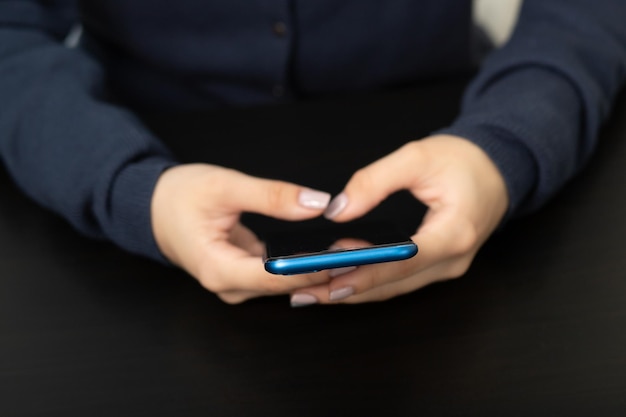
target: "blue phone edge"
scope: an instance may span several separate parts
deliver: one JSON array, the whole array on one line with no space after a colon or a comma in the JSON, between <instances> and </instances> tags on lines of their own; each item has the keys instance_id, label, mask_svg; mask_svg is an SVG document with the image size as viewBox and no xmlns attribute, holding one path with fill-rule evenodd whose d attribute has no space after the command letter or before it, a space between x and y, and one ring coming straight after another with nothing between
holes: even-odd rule
<instances>
[{"instance_id":1,"label":"blue phone edge","mask_svg":"<svg viewBox=\"0 0 626 417\"><path fill-rule=\"evenodd\" d=\"M377 263L397 261L408 259L416 255L418 251L417 245L413 242L408 242L398 245L379 246L339 251L325 252L313 254L275 258L267 258L264 263L265 270L273 274L282 275L291 275L316 272L323 270L352 266L357 266Z\"/></svg>"}]
</instances>

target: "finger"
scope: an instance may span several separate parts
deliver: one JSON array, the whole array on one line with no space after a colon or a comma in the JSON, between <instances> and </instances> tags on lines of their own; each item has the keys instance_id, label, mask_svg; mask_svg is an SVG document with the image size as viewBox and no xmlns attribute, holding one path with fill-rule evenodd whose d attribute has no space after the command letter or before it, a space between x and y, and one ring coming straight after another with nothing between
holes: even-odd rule
<instances>
[{"instance_id":1,"label":"finger","mask_svg":"<svg viewBox=\"0 0 626 417\"><path fill-rule=\"evenodd\" d=\"M461 220L454 214L454 210L443 209L439 211L431 210L427 220L412 239L418 244L419 252L415 257L402 261L363 266L352 272L342 275L336 276L329 285L329 297L333 301L367 292L375 288L398 282L441 264L440 272L445 275L457 275L465 271L468 266L467 262L461 261L467 258L472 259L477 250L478 244L474 230L468 223ZM448 270L443 267L456 266L459 270ZM442 275L442 279L448 277Z\"/></svg>"},{"instance_id":2,"label":"finger","mask_svg":"<svg viewBox=\"0 0 626 417\"><path fill-rule=\"evenodd\" d=\"M369 265L359 267L355 269L345 269L346 272L339 277L335 278L328 284L324 284L310 287L302 288L293 292L291 300L293 305L298 306L312 303L310 298L304 298L304 294L314 298L316 303L327 304L341 302L345 302L345 300L359 299L362 294L367 294L373 290L369 290L367 285L363 285L364 282L368 282L372 274L389 277L394 276L400 283L407 275L402 272L398 272L398 265L393 265L389 264ZM383 280L380 281L385 283L374 287L376 289L389 285ZM408 261L392 263L395 264L406 264ZM410 267L406 270L413 270Z\"/></svg>"},{"instance_id":3,"label":"finger","mask_svg":"<svg viewBox=\"0 0 626 417\"><path fill-rule=\"evenodd\" d=\"M318 302L323 304L330 303L355 304L360 303L385 301L389 299L410 293L423 288L434 283L452 279L460 277L455 271L460 271L461 267L454 264L462 260L456 260L450 262L440 263L431 268L422 271L408 278L372 288L373 289L338 300L330 300L329 296L320 298Z\"/></svg>"},{"instance_id":4,"label":"finger","mask_svg":"<svg viewBox=\"0 0 626 417\"><path fill-rule=\"evenodd\" d=\"M258 178L235 171L225 180L220 182L221 186L213 191L220 193L218 201L223 201L226 206L234 211L244 211L257 213L287 220L299 220L317 216L326 208L330 199L330 194L298 185L283 181Z\"/></svg>"},{"instance_id":5,"label":"finger","mask_svg":"<svg viewBox=\"0 0 626 417\"><path fill-rule=\"evenodd\" d=\"M300 288L328 282L329 277L327 272L287 276L271 274L264 270L261 257L252 256L243 250L232 246L224 242L221 246L217 244L208 251L200 271L198 279L209 290L219 294L238 291L254 293L260 295L270 295L285 294Z\"/></svg>"},{"instance_id":6,"label":"finger","mask_svg":"<svg viewBox=\"0 0 626 417\"><path fill-rule=\"evenodd\" d=\"M347 221L362 216L394 192L410 188L415 182L415 175L419 173L418 168L423 165L423 158L418 147L409 144L363 168L354 173L346 185L342 193L336 196L329 205L324 214L327 218L337 221Z\"/></svg>"},{"instance_id":7,"label":"finger","mask_svg":"<svg viewBox=\"0 0 626 417\"><path fill-rule=\"evenodd\" d=\"M330 247L332 249L351 249L368 247L372 246L372 243L362 239L354 238L341 238L333 243Z\"/></svg>"},{"instance_id":8,"label":"finger","mask_svg":"<svg viewBox=\"0 0 626 417\"><path fill-rule=\"evenodd\" d=\"M251 299L260 297L261 295L257 293L249 291L229 291L225 292L216 294L220 299L228 304L238 304L242 303Z\"/></svg>"},{"instance_id":9,"label":"finger","mask_svg":"<svg viewBox=\"0 0 626 417\"><path fill-rule=\"evenodd\" d=\"M329 294L328 285L326 283L318 285L302 288L291 293L290 298L290 305L293 307L303 307L315 304L329 304L328 295Z\"/></svg>"},{"instance_id":10,"label":"finger","mask_svg":"<svg viewBox=\"0 0 626 417\"><path fill-rule=\"evenodd\" d=\"M342 303L351 304L364 302L381 301L418 289L428 284L430 279L427 270L421 274L417 274L414 279L406 279L379 286L359 294L354 294L347 286L344 292L340 287L339 292L332 293L328 284L323 284L315 286L298 289L291 294L291 306L298 307L313 304L333 304ZM340 294L342 297L333 300L331 294Z\"/></svg>"},{"instance_id":11,"label":"finger","mask_svg":"<svg viewBox=\"0 0 626 417\"><path fill-rule=\"evenodd\" d=\"M467 272L477 251L470 251L461 255L448 257L436 262L431 267L414 269L413 274L405 277L402 273L386 271L379 266L375 266L377 273L372 273L373 267L368 270L364 267L359 268L333 280L331 284L320 287L304 288L296 291L296 293L305 293L315 297L316 302L321 304L336 303L357 303L377 301L382 301L417 290L433 283L461 277ZM370 285L358 285L363 282L370 282Z\"/></svg>"},{"instance_id":12,"label":"finger","mask_svg":"<svg viewBox=\"0 0 626 417\"><path fill-rule=\"evenodd\" d=\"M293 292L291 296L291 306L298 307L313 304L335 304L340 303L351 304L383 301L412 292L434 283L459 277L467 271L471 258L462 257L436 264L432 267L420 271L406 278L378 286L358 294L354 294L349 291L339 293L346 296L338 299L331 299L332 293L328 284L324 284L300 289Z\"/></svg>"}]
</instances>

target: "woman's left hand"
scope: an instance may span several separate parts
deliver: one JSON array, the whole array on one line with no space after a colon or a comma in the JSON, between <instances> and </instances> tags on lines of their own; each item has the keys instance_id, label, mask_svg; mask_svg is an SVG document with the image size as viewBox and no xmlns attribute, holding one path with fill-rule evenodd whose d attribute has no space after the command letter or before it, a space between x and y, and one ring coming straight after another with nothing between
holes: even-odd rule
<instances>
[{"instance_id":1,"label":"woman's left hand","mask_svg":"<svg viewBox=\"0 0 626 417\"><path fill-rule=\"evenodd\" d=\"M468 269L479 249L500 223L508 207L507 190L502 176L492 161L482 149L466 139L448 135L438 135L411 142L355 173L345 187L343 192L334 198L326 211L326 217L338 222L353 220L365 214L394 192L404 189L408 190L429 208L422 223L412 238L419 246L419 253L409 260L341 269L330 271L333 278L329 283L296 289L291 296L292 306L299 306L316 303L356 303L380 301L411 292L435 282L462 276Z\"/></svg>"}]
</instances>

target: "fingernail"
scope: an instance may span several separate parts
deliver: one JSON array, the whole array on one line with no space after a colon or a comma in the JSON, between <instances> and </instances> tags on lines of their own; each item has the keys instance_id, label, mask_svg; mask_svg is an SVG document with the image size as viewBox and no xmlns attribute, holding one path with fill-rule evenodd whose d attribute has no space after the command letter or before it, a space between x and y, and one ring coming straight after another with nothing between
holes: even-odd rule
<instances>
[{"instance_id":1,"label":"fingernail","mask_svg":"<svg viewBox=\"0 0 626 417\"><path fill-rule=\"evenodd\" d=\"M328 271L329 277L334 278L352 271L356 269L358 267L354 266L347 266L349 267L344 267L332 269Z\"/></svg>"},{"instance_id":2,"label":"fingernail","mask_svg":"<svg viewBox=\"0 0 626 417\"><path fill-rule=\"evenodd\" d=\"M299 293L301 294L296 294L292 295L290 301L291 307L302 307L319 303L318 299L314 296L309 294Z\"/></svg>"},{"instance_id":3,"label":"fingernail","mask_svg":"<svg viewBox=\"0 0 626 417\"><path fill-rule=\"evenodd\" d=\"M352 287L344 287L332 291L330 292L329 299L332 301L336 301L344 299L354 294L355 292L354 288Z\"/></svg>"},{"instance_id":4,"label":"fingernail","mask_svg":"<svg viewBox=\"0 0 626 417\"><path fill-rule=\"evenodd\" d=\"M332 200L324 212L324 216L329 219L331 219L338 215L348 204L348 199L346 194L340 193Z\"/></svg>"},{"instance_id":5,"label":"fingernail","mask_svg":"<svg viewBox=\"0 0 626 417\"><path fill-rule=\"evenodd\" d=\"M307 208L316 209L323 209L327 207L330 200L330 195L328 193L310 189L303 189L300 193L298 197L298 201L300 205Z\"/></svg>"}]
</instances>

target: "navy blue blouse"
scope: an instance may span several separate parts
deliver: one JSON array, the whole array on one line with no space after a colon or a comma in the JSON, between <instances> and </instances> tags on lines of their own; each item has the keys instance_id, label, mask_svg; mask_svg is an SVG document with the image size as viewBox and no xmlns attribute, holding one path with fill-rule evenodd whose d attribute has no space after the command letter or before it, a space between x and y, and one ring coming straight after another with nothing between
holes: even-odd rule
<instances>
[{"instance_id":1,"label":"navy blue blouse","mask_svg":"<svg viewBox=\"0 0 626 417\"><path fill-rule=\"evenodd\" d=\"M108 100L112 91L134 106L193 109L297 99L326 93L376 89L467 71L477 65L476 42L470 0L187 0L168 2L161 0L47 0L0 0L0 157L18 185L36 201L63 216L81 232L92 237L105 238L134 253L161 259L150 225L150 201L155 182L163 169L176 163L158 139L152 136L129 110ZM458 119L440 131L463 136L482 147L499 167L507 183L511 215L538 208L578 171L594 150L598 132L626 78L626 3L622 0L525 0L511 39L480 62L480 70L466 92ZM69 30L78 23L84 30L79 47L69 48L63 42Z\"/></svg>"}]
</instances>

